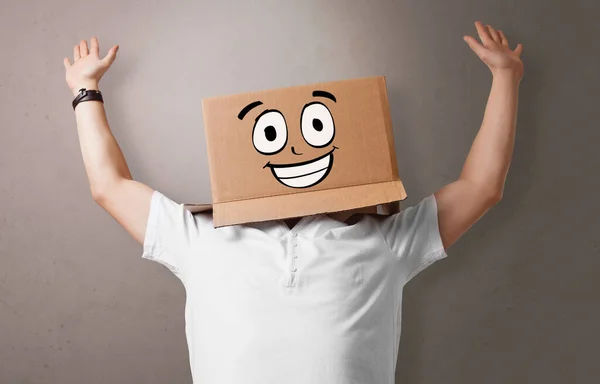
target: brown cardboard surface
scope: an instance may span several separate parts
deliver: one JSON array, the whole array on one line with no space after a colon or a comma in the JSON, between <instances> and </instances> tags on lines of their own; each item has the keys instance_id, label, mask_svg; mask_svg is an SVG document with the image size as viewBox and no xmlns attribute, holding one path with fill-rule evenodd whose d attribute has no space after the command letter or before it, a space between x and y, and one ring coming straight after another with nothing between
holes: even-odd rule
<instances>
[{"instance_id":1,"label":"brown cardboard surface","mask_svg":"<svg viewBox=\"0 0 600 384\"><path fill-rule=\"evenodd\" d=\"M300 194L283 195L213 204L214 212L220 213L213 216L213 223L215 227L252 222L280 219L347 210L351 209L371 206L387 202L401 200L406 197L402 183L398 180L376 184L369 184L316 191L312 191Z\"/></svg>"},{"instance_id":2,"label":"brown cardboard surface","mask_svg":"<svg viewBox=\"0 0 600 384\"><path fill-rule=\"evenodd\" d=\"M202 103L204 117L213 204L214 225L220 226L340 211L398 201L407 197L398 175L387 93L384 77L373 77L300 86L204 99Z\"/></svg>"}]
</instances>

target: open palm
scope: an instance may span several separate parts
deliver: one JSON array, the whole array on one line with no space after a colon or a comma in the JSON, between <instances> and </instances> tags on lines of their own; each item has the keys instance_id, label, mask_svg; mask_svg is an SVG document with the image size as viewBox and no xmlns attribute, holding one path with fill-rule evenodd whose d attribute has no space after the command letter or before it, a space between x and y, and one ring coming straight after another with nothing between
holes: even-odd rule
<instances>
[{"instance_id":1,"label":"open palm","mask_svg":"<svg viewBox=\"0 0 600 384\"><path fill-rule=\"evenodd\" d=\"M506 71L512 73L519 79L523 76L523 63L520 57L523 50L522 44L518 44L514 50L510 49L507 38L501 30L496 30L490 25L485 26L478 20L475 24L481 43L471 36L465 36L464 39L469 46L474 52L490 69L494 74L499 72Z\"/></svg>"},{"instance_id":2,"label":"open palm","mask_svg":"<svg viewBox=\"0 0 600 384\"><path fill-rule=\"evenodd\" d=\"M66 71L66 80L69 87L75 94L79 88L84 87L94 90L101 78L115 60L118 49L118 44L112 47L104 58L100 58L99 53L99 45L96 37L90 38L90 47L88 51L87 40L81 40L80 44L74 46L73 57L73 65L66 56L64 59L64 64Z\"/></svg>"}]
</instances>

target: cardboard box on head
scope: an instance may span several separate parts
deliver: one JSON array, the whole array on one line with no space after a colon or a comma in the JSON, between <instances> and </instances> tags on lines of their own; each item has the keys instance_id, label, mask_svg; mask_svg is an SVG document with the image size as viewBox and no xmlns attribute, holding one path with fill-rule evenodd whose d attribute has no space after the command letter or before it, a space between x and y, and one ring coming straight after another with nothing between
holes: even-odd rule
<instances>
[{"instance_id":1,"label":"cardboard box on head","mask_svg":"<svg viewBox=\"0 0 600 384\"><path fill-rule=\"evenodd\" d=\"M389 107L384 76L308 85L204 99L202 101L213 205L186 205L191 212L213 209L214 227L304 216L321 213L342 212L373 207L397 202L406 198L406 192L398 175Z\"/></svg>"}]
</instances>

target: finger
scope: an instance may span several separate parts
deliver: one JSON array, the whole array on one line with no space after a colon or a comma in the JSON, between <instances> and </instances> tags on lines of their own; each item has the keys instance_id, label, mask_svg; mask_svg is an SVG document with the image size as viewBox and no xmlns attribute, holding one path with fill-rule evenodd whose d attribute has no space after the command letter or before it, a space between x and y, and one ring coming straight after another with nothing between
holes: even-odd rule
<instances>
[{"instance_id":1,"label":"finger","mask_svg":"<svg viewBox=\"0 0 600 384\"><path fill-rule=\"evenodd\" d=\"M484 46L487 46L493 43L493 40L486 29L481 22L477 21L476 20L475 24L479 37Z\"/></svg>"},{"instance_id":2,"label":"finger","mask_svg":"<svg viewBox=\"0 0 600 384\"><path fill-rule=\"evenodd\" d=\"M92 36L90 40L90 54L95 54L93 55L99 56L99 43L96 37L94 36Z\"/></svg>"},{"instance_id":3,"label":"finger","mask_svg":"<svg viewBox=\"0 0 600 384\"><path fill-rule=\"evenodd\" d=\"M522 44L518 44L514 51L513 52L517 54L519 57L522 54L523 50L523 46Z\"/></svg>"},{"instance_id":4,"label":"finger","mask_svg":"<svg viewBox=\"0 0 600 384\"><path fill-rule=\"evenodd\" d=\"M63 61L63 62L65 69L68 69L71 65L69 60L66 56Z\"/></svg>"},{"instance_id":5,"label":"finger","mask_svg":"<svg viewBox=\"0 0 600 384\"><path fill-rule=\"evenodd\" d=\"M102 60L103 62L106 66L110 66L114 61L116 57L117 52L120 46L116 45L112 47L107 54Z\"/></svg>"},{"instance_id":6,"label":"finger","mask_svg":"<svg viewBox=\"0 0 600 384\"><path fill-rule=\"evenodd\" d=\"M81 56L80 55L80 45L75 45L74 47L74 51L73 55L74 57L74 61L75 61L79 60Z\"/></svg>"},{"instance_id":7,"label":"finger","mask_svg":"<svg viewBox=\"0 0 600 384\"><path fill-rule=\"evenodd\" d=\"M490 35L494 41L495 42L499 44L501 43L501 41L498 33L497 32L491 25L487 25L486 27Z\"/></svg>"},{"instance_id":8,"label":"finger","mask_svg":"<svg viewBox=\"0 0 600 384\"><path fill-rule=\"evenodd\" d=\"M474 38L470 36L464 36L464 40L478 57L482 58L485 52L486 48Z\"/></svg>"},{"instance_id":9,"label":"finger","mask_svg":"<svg viewBox=\"0 0 600 384\"><path fill-rule=\"evenodd\" d=\"M498 33L500 37L501 43L502 45L507 46L508 46L508 41L506 37L502 31L500 30L498 30Z\"/></svg>"},{"instance_id":10,"label":"finger","mask_svg":"<svg viewBox=\"0 0 600 384\"><path fill-rule=\"evenodd\" d=\"M81 40L80 43L80 54L82 58L88 55L88 48L87 41L85 40Z\"/></svg>"}]
</instances>

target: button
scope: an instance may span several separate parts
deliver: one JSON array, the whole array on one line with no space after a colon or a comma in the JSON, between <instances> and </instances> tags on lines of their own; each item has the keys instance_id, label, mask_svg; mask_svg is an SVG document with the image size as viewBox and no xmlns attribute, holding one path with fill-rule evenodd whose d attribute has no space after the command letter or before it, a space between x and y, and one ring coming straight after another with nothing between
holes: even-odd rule
<instances>
[{"instance_id":1,"label":"button","mask_svg":"<svg viewBox=\"0 0 600 384\"><path fill-rule=\"evenodd\" d=\"M291 270L291 272L296 272L297 270L296 266L295 268L294 266Z\"/></svg>"},{"instance_id":2,"label":"button","mask_svg":"<svg viewBox=\"0 0 600 384\"><path fill-rule=\"evenodd\" d=\"M295 243L294 242L293 247L297 247L297 243Z\"/></svg>"},{"instance_id":3,"label":"button","mask_svg":"<svg viewBox=\"0 0 600 384\"><path fill-rule=\"evenodd\" d=\"M295 259L299 258L298 257L298 255L294 254L293 257Z\"/></svg>"},{"instance_id":4,"label":"button","mask_svg":"<svg viewBox=\"0 0 600 384\"><path fill-rule=\"evenodd\" d=\"M293 235L294 238L297 238L297 233L294 232Z\"/></svg>"}]
</instances>

